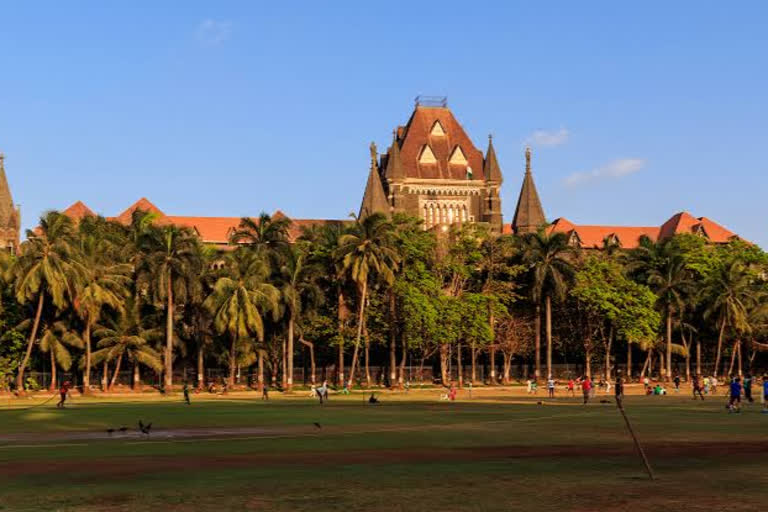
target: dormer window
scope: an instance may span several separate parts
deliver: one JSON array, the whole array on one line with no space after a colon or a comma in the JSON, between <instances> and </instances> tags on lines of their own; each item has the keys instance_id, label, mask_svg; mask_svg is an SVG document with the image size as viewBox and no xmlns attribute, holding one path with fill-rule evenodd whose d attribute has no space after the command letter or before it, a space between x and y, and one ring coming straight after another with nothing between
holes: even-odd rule
<instances>
[{"instance_id":1,"label":"dormer window","mask_svg":"<svg viewBox=\"0 0 768 512\"><path fill-rule=\"evenodd\" d=\"M698 224L693 227L693 233L697 235L705 238L709 238L709 237L704 228L702 224Z\"/></svg>"},{"instance_id":2,"label":"dormer window","mask_svg":"<svg viewBox=\"0 0 768 512\"><path fill-rule=\"evenodd\" d=\"M568 242L572 247L581 247L582 243L576 231L571 231Z\"/></svg>"},{"instance_id":3,"label":"dormer window","mask_svg":"<svg viewBox=\"0 0 768 512\"><path fill-rule=\"evenodd\" d=\"M433 125L432 126L430 133L431 136L436 136L440 137L445 136L446 133L443 127L439 121L435 121Z\"/></svg>"},{"instance_id":4,"label":"dormer window","mask_svg":"<svg viewBox=\"0 0 768 512\"><path fill-rule=\"evenodd\" d=\"M419 157L419 164L435 164L436 160L435 156L431 149L427 144L422 149L421 153Z\"/></svg>"},{"instance_id":5,"label":"dormer window","mask_svg":"<svg viewBox=\"0 0 768 512\"><path fill-rule=\"evenodd\" d=\"M449 162L451 164L466 166L468 162L461 148L457 145L454 149L450 157Z\"/></svg>"}]
</instances>

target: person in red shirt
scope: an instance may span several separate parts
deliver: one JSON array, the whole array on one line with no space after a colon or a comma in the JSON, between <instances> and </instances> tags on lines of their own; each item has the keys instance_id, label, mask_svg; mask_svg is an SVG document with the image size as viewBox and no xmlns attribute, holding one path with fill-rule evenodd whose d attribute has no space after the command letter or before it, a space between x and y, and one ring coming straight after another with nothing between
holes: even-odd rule
<instances>
[{"instance_id":1,"label":"person in red shirt","mask_svg":"<svg viewBox=\"0 0 768 512\"><path fill-rule=\"evenodd\" d=\"M60 400L57 404L57 408L64 408L64 406L70 386L70 385L69 381L65 381L62 385L60 389Z\"/></svg>"},{"instance_id":2,"label":"person in red shirt","mask_svg":"<svg viewBox=\"0 0 768 512\"><path fill-rule=\"evenodd\" d=\"M583 403L585 406L588 402L591 393L592 385L591 379L587 376L585 376L581 383L583 394Z\"/></svg>"},{"instance_id":3,"label":"person in red shirt","mask_svg":"<svg viewBox=\"0 0 768 512\"><path fill-rule=\"evenodd\" d=\"M567 386L567 389L570 394L575 397L574 382L573 378L569 379Z\"/></svg>"}]
</instances>

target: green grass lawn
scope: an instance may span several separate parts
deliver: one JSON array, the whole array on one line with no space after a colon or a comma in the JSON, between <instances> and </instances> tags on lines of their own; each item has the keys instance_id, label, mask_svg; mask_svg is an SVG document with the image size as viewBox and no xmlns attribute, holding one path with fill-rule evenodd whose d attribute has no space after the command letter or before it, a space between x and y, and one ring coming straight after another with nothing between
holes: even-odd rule
<instances>
[{"instance_id":1,"label":"green grass lawn","mask_svg":"<svg viewBox=\"0 0 768 512\"><path fill-rule=\"evenodd\" d=\"M737 414L728 414L720 398L697 403L685 397L629 397L625 406L653 464L657 479L649 482L615 405L595 403L583 408L574 397L540 401L502 390L477 391L473 398L450 403L438 401L438 390L381 395L381 405L365 405L362 395L335 397L323 407L300 392L288 398L275 393L272 401L264 403L254 394L194 397L192 406L183 405L179 397L75 398L68 409L58 410L50 403L29 409L43 399L0 401L0 510L373 510L401 511L516 510L638 511L677 510L758 510L768 497L768 414L760 414L758 403ZM137 419L153 423L154 433L148 438L133 433L108 436L104 430L125 425L134 430Z\"/></svg>"}]
</instances>

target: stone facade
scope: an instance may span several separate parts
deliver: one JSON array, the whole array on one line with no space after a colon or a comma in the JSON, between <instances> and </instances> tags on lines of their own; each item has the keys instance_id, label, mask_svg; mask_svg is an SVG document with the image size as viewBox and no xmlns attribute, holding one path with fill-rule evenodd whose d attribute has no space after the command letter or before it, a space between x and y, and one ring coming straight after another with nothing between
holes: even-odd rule
<instances>
[{"instance_id":1,"label":"stone facade","mask_svg":"<svg viewBox=\"0 0 768 512\"><path fill-rule=\"evenodd\" d=\"M0 250L8 251L14 254L18 251L20 240L21 215L18 206L14 204L9 186L6 177L4 163L4 155L0 152Z\"/></svg>"},{"instance_id":2,"label":"stone facade","mask_svg":"<svg viewBox=\"0 0 768 512\"><path fill-rule=\"evenodd\" d=\"M433 229L453 224L486 223L494 233L501 233L503 226L500 191L503 179L490 138L485 155L477 149L447 106L426 106L418 103L407 124L395 130L392 143L385 155L378 155L373 145L369 177L360 210L361 215L377 212L388 214L402 212L423 219L425 229Z\"/></svg>"}]
</instances>

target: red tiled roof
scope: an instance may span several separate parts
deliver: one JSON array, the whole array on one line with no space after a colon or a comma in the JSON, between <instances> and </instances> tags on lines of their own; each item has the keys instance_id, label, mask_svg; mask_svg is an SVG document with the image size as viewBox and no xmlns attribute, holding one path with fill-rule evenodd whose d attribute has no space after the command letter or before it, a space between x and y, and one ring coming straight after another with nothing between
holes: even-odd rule
<instances>
[{"instance_id":1,"label":"red tiled roof","mask_svg":"<svg viewBox=\"0 0 768 512\"><path fill-rule=\"evenodd\" d=\"M95 216L96 214L87 206L81 201L77 201L62 212L65 216L66 215L76 222L87 216Z\"/></svg>"},{"instance_id":2,"label":"red tiled roof","mask_svg":"<svg viewBox=\"0 0 768 512\"><path fill-rule=\"evenodd\" d=\"M602 248L604 240L610 236L616 236L622 248L630 249L637 247L641 237L646 236L654 241L683 233L696 234L702 230L704 235L713 243L726 243L738 235L705 217L696 218L686 212L680 212L673 216L659 227L653 226L612 226L590 225L576 225L564 218L557 219L548 227L548 232L576 233L583 248Z\"/></svg>"},{"instance_id":3,"label":"red tiled roof","mask_svg":"<svg viewBox=\"0 0 768 512\"><path fill-rule=\"evenodd\" d=\"M474 145L462 127L448 108L417 106L404 130L398 129L398 139L400 143L401 160L407 178L435 178L463 180L467 178L467 171L464 165L449 164L450 157L457 146L461 148L472 171L472 180L484 180L483 171L483 154ZM425 145L429 145L436 159L435 164L420 164L418 161ZM445 135L432 137L431 130L437 120L442 125Z\"/></svg>"},{"instance_id":4,"label":"red tiled roof","mask_svg":"<svg viewBox=\"0 0 768 512\"><path fill-rule=\"evenodd\" d=\"M148 200L144 196L117 216L115 219L119 222L126 225L131 223L133 212L137 210L141 210L150 213L154 213L162 217L165 215L163 212Z\"/></svg>"}]
</instances>

